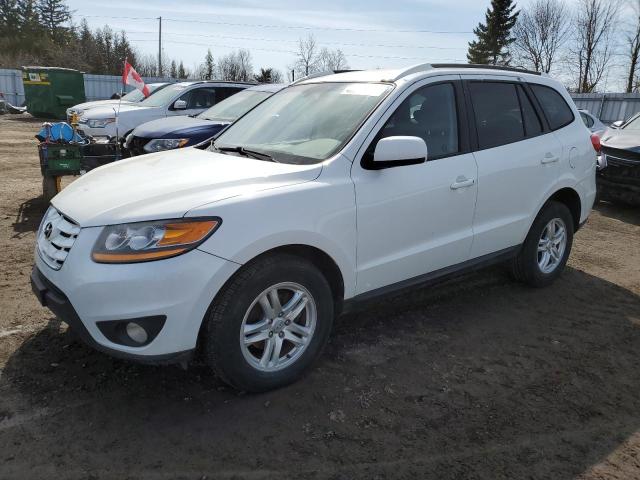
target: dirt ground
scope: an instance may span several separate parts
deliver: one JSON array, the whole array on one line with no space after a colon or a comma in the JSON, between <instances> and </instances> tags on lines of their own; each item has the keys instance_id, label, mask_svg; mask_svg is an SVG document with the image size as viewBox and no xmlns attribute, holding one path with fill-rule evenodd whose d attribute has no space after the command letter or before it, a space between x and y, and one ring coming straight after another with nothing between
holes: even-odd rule
<instances>
[{"instance_id":1,"label":"dirt ground","mask_svg":"<svg viewBox=\"0 0 640 480\"><path fill-rule=\"evenodd\" d=\"M39 122L22 116L0 116L0 250L4 252L0 261L0 479L200 479L204 478L415 479L640 479L640 211L601 204L577 236L567 271L553 287L536 290L511 282L501 267L471 274L443 285L385 300L361 312L340 318L321 362L305 379L288 388L261 395L243 395L226 388L204 368L148 367L115 360L81 345L51 313L38 305L29 285L35 231L45 207L42 200L35 139Z\"/></svg>"}]
</instances>

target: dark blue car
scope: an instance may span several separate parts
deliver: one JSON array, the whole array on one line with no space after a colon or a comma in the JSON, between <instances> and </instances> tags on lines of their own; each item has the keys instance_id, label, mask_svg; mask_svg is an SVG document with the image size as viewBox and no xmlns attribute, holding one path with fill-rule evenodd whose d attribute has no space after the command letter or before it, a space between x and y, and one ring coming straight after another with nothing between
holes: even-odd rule
<instances>
[{"instance_id":1,"label":"dark blue car","mask_svg":"<svg viewBox=\"0 0 640 480\"><path fill-rule=\"evenodd\" d=\"M208 143L216 134L272 95L286 86L281 84L266 84L247 88L223 100L195 117L180 116L168 117L147 122L135 128L126 138L125 147L131 156L190 146L199 146Z\"/></svg>"}]
</instances>

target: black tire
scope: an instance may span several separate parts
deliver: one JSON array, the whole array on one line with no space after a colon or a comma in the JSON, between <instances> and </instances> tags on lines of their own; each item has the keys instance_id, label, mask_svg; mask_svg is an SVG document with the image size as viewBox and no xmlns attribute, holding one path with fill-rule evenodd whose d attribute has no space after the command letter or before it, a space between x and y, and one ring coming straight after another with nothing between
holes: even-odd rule
<instances>
[{"instance_id":1,"label":"black tire","mask_svg":"<svg viewBox=\"0 0 640 480\"><path fill-rule=\"evenodd\" d=\"M42 182L43 200L48 204L55 195L59 192L58 187L59 185L57 177L53 176L44 176Z\"/></svg>"},{"instance_id":2,"label":"black tire","mask_svg":"<svg viewBox=\"0 0 640 480\"><path fill-rule=\"evenodd\" d=\"M274 254L254 261L242 267L219 293L214 300L209 310L201 337L205 362L215 371L222 380L241 391L260 392L282 387L300 379L319 356L327 342L331 331L334 314L334 303L331 289L326 279L314 265L305 259L290 254ZM295 362L278 371L270 372L261 371L250 364L243 354L240 344L240 331L245 314L253 302L265 289L283 282L294 282L306 288L315 302L317 317L315 330L306 348Z\"/></svg>"},{"instance_id":3,"label":"black tire","mask_svg":"<svg viewBox=\"0 0 640 480\"><path fill-rule=\"evenodd\" d=\"M565 204L550 200L541 210L532 225L518 256L512 261L511 270L514 278L534 287L545 287L554 282L563 272L571 250L575 226L571 213ZM538 243L546 226L555 218L561 219L566 228L566 247L559 263L551 273L544 273L538 263Z\"/></svg>"}]
</instances>

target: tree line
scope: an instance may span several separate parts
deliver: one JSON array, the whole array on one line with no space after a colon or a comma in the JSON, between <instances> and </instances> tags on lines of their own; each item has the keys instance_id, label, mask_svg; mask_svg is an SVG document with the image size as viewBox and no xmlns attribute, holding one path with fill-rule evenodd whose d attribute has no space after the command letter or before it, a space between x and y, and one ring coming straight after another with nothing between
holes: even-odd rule
<instances>
[{"instance_id":1,"label":"tree line","mask_svg":"<svg viewBox=\"0 0 640 480\"><path fill-rule=\"evenodd\" d=\"M485 21L480 23L474 31L476 39L469 43L467 59L471 63L513 66L558 75L573 92L586 93L597 91L603 86L610 72L620 75L621 70L625 72L625 92L636 92L640 90L640 0L579 0L572 2L570 8L565 0L537 0L518 11L514 0L493 0L485 15Z\"/></svg>"}]
</instances>

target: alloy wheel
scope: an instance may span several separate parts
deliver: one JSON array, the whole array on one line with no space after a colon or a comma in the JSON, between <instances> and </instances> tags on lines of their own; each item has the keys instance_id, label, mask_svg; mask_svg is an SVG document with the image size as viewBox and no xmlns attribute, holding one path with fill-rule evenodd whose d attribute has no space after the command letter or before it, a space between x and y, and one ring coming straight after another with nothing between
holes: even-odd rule
<instances>
[{"instance_id":1,"label":"alloy wheel","mask_svg":"<svg viewBox=\"0 0 640 480\"><path fill-rule=\"evenodd\" d=\"M254 299L244 316L240 331L240 345L244 357L252 367L265 372L272 372L284 369L299 359L310 343L314 333L317 321L317 309L314 299L306 288L299 284L291 282L287 282L274 285L264 290Z\"/></svg>"},{"instance_id":2,"label":"alloy wheel","mask_svg":"<svg viewBox=\"0 0 640 480\"><path fill-rule=\"evenodd\" d=\"M545 274L551 273L559 266L562 261L567 244L567 231L566 226L563 220L559 218L555 218L550 220L543 230L538 243L537 254L537 260L540 271Z\"/></svg>"}]
</instances>

